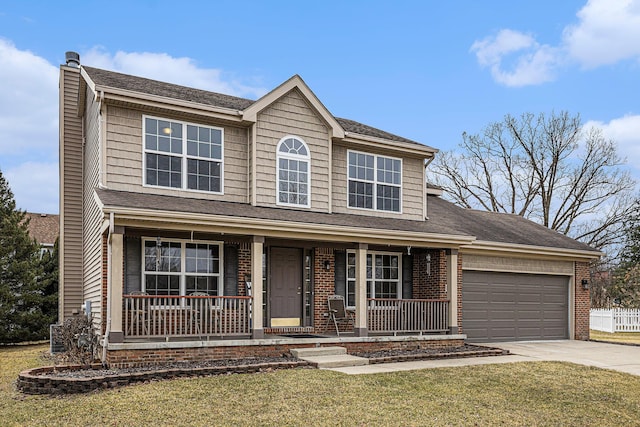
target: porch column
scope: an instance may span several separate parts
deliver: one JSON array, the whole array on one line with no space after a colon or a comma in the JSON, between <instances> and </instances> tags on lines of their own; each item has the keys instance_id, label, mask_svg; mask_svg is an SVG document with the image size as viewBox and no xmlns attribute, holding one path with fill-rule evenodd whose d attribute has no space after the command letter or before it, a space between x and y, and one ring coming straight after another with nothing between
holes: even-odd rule
<instances>
[{"instance_id":1,"label":"porch column","mask_svg":"<svg viewBox=\"0 0 640 427\"><path fill-rule=\"evenodd\" d=\"M355 327L354 329L355 335L363 337L368 335L367 308L367 253L368 245L359 243L356 252L356 264L355 305L356 309L355 314Z\"/></svg>"},{"instance_id":2,"label":"porch column","mask_svg":"<svg viewBox=\"0 0 640 427\"><path fill-rule=\"evenodd\" d=\"M252 293L253 302L252 303L252 337L258 339L264 337L263 320L263 256L264 236L254 236L251 245L251 271Z\"/></svg>"},{"instance_id":3,"label":"porch column","mask_svg":"<svg viewBox=\"0 0 640 427\"><path fill-rule=\"evenodd\" d=\"M111 240L110 245L111 249L110 270L110 284L109 282L111 296L110 301L110 312L111 320L110 324L109 341L116 343L124 341L122 312L123 306L123 235L124 231L121 227L117 227L111 235Z\"/></svg>"},{"instance_id":4,"label":"porch column","mask_svg":"<svg viewBox=\"0 0 640 427\"><path fill-rule=\"evenodd\" d=\"M449 299L449 330L451 334L458 334L458 249L451 249L447 251L447 292Z\"/></svg>"}]
</instances>

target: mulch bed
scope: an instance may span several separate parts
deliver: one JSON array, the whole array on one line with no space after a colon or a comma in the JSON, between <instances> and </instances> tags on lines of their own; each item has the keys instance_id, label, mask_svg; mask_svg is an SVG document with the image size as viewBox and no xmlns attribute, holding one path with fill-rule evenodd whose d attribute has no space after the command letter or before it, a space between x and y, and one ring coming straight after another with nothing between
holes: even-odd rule
<instances>
[{"instance_id":1,"label":"mulch bed","mask_svg":"<svg viewBox=\"0 0 640 427\"><path fill-rule=\"evenodd\" d=\"M18 389L27 394L61 394L84 393L142 382L147 382L175 378L241 373L250 373L269 372L280 369L305 368L314 367L311 363L292 357L258 357L253 358L217 360L198 362L184 362L132 368L105 369L99 363L90 366L72 365L42 367L20 372L17 383ZM354 353L354 355L368 358L370 364L374 364L429 359L493 356L508 354L508 352L498 348L467 345L447 348L387 350L364 353Z\"/></svg>"},{"instance_id":2,"label":"mulch bed","mask_svg":"<svg viewBox=\"0 0 640 427\"><path fill-rule=\"evenodd\" d=\"M476 357L496 356L509 354L509 351L496 348L466 344L462 346L439 348L413 349L385 350L370 352L355 353L352 355L369 358L369 364L390 363L408 361L438 359Z\"/></svg>"}]
</instances>

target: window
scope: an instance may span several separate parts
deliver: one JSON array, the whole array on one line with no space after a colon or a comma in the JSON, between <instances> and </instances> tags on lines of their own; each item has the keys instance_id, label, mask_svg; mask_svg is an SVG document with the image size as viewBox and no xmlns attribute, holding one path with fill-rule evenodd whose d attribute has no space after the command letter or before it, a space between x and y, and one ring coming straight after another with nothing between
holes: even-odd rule
<instances>
[{"instance_id":1,"label":"window","mask_svg":"<svg viewBox=\"0 0 640 427\"><path fill-rule=\"evenodd\" d=\"M310 203L310 185L309 181L310 177L309 169L310 165L310 155L307 145L299 138L292 136L287 136L280 141L277 147L277 173L278 177L277 184L277 204L309 207Z\"/></svg>"},{"instance_id":2,"label":"window","mask_svg":"<svg viewBox=\"0 0 640 427\"><path fill-rule=\"evenodd\" d=\"M145 181L146 185L222 193L223 145L223 129L196 125L184 122L173 121L150 117L144 117L144 143Z\"/></svg>"},{"instance_id":3,"label":"window","mask_svg":"<svg viewBox=\"0 0 640 427\"><path fill-rule=\"evenodd\" d=\"M223 286L221 282L222 274L222 243L214 242L171 241L143 239L144 262L143 271L143 281L144 291L151 295L188 295L194 292L205 292L212 296L222 295Z\"/></svg>"},{"instance_id":4,"label":"window","mask_svg":"<svg viewBox=\"0 0 640 427\"><path fill-rule=\"evenodd\" d=\"M349 151L348 156L348 206L354 208L370 209L395 212L401 212L401 201L402 163L400 159Z\"/></svg>"},{"instance_id":5,"label":"window","mask_svg":"<svg viewBox=\"0 0 640 427\"><path fill-rule=\"evenodd\" d=\"M401 298L401 255L396 253L370 252L366 255L367 269L367 298L390 298L397 299ZM356 253L348 250L347 255L346 294L345 299L347 307L355 307L356 260Z\"/></svg>"}]
</instances>

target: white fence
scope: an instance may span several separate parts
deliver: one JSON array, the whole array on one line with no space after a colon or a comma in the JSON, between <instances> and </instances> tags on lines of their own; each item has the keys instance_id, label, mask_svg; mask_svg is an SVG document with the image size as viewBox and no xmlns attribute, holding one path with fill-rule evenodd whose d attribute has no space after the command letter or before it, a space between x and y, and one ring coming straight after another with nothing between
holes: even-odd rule
<instances>
[{"instance_id":1,"label":"white fence","mask_svg":"<svg viewBox=\"0 0 640 427\"><path fill-rule=\"evenodd\" d=\"M640 332L640 309L590 309L590 329L611 333L618 332Z\"/></svg>"}]
</instances>

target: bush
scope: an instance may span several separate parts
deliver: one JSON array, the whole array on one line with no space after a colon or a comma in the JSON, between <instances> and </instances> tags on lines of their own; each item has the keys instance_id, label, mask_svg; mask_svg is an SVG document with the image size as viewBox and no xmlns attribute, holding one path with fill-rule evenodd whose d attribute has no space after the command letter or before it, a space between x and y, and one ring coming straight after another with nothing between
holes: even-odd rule
<instances>
[{"instance_id":1,"label":"bush","mask_svg":"<svg viewBox=\"0 0 640 427\"><path fill-rule=\"evenodd\" d=\"M98 337L93 326L92 320L88 317L84 315L76 315L65 320L61 328L55 330L54 335L55 340L62 343L66 351L61 355L62 359L69 363L88 364L98 359L100 348Z\"/></svg>"}]
</instances>

